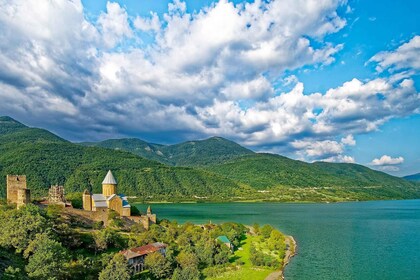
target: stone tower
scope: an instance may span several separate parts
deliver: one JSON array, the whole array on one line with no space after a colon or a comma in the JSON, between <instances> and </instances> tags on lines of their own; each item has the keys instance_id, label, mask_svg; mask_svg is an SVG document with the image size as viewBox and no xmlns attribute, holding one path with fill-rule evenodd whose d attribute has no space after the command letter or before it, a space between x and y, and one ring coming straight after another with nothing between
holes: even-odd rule
<instances>
[{"instance_id":1,"label":"stone tower","mask_svg":"<svg viewBox=\"0 0 420 280\"><path fill-rule=\"evenodd\" d=\"M64 187L62 186L54 185L56 186L51 186L49 190L48 202L51 204L65 204L66 203L64 191Z\"/></svg>"},{"instance_id":2,"label":"stone tower","mask_svg":"<svg viewBox=\"0 0 420 280\"><path fill-rule=\"evenodd\" d=\"M90 192L86 189L83 194L83 209L87 211L92 211L92 196Z\"/></svg>"},{"instance_id":3,"label":"stone tower","mask_svg":"<svg viewBox=\"0 0 420 280\"><path fill-rule=\"evenodd\" d=\"M18 190L21 189L27 189L26 175L7 175L7 199L8 203L17 203L18 194Z\"/></svg>"},{"instance_id":4,"label":"stone tower","mask_svg":"<svg viewBox=\"0 0 420 280\"><path fill-rule=\"evenodd\" d=\"M28 189L18 189L17 192L17 202L16 200L17 207L18 209L25 205L29 204L31 200L30 197L30 190Z\"/></svg>"},{"instance_id":5,"label":"stone tower","mask_svg":"<svg viewBox=\"0 0 420 280\"><path fill-rule=\"evenodd\" d=\"M103 195L107 197L112 195L115 194L116 194L117 190L116 191L117 186L117 182L114 177L111 171L112 170L109 170L102 183Z\"/></svg>"},{"instance_id":6,"label":"stone tower","mask_svg":"<svg viewBox=\"0 0 420 280\"><path fill-rule=\"evenodd\" d=\"M156 214L153 214L152 211L151 207L149 206L147 210L147 214L146 215L151 223L156 223Z\"/></svg>"}]
</instances>

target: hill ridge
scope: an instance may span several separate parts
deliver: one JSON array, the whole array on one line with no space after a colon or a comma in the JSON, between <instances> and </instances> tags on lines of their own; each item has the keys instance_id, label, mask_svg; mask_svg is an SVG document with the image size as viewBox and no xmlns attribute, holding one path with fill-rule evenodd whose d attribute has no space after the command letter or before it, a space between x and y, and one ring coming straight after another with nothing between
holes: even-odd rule
<instances>
[{"instance_id":1,"label":"hill ridge","mask_svg":"<svg viewBox=\"0 0 420 280\"><path fill-rule=\"evenodd\" d=\"M183 142L175 145L164 145L148 143L140 139L110 139L102 142L110 143L111 148L107 148L77 144L65 140L46 130L35 128L30 128L6 118L0 118L0 145L0 176L4 178L6 174L27 174L29 186L35 195L45 195L50 184L64 184L67 191L82 191L87 187L99 192L104 173L111 168L120 183L119 190L127 195L153 200L196 199L200 197L219 200L252 199L293 201L298 200L325 201L420 198L420 186L405 180L355 164L317 162L309 163L291 159L280 155L272 154L255 153L232 141L219 137L212 137L203 140ZM115 150L115 144L120 144L126 140L133 150L138 149L147 156L142 157L130 151L124 150L127 146ZM0 197L5 195L5 180L0 180ZM161 159L159 163L155 158Z\"/></svg>"}]
</instances>

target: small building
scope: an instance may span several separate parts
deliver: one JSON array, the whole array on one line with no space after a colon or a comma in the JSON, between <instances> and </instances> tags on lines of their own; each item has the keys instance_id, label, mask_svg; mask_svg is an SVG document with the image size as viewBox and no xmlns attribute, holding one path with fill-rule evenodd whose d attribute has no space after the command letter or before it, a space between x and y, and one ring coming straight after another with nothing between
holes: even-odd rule
<instances>
[{"instance_id":1,"label":"small building","mask_svg":"<svg viewBox=\"0 0 420 280\"><path fill-rule=\"evenodd\" d=\"M130 267L132 268L133 274L140 272L145 269L144 268L144 261L147 255L155 252L159 252L160 253L164 256L166 256L166 249L167 245L163 243L157 242L156 243L145 245L146 246L137 247L126 250L120 252L126 259Z\"/></svg>"},{"instance_id":2,"label":"small building","mask_svg":"<svg viewBox=\"0 0 420 280\"><path fill-rule=\"evenodd\" d=\"M217 241L222 243L225 244L233 253L234 248L233 244L231 242L228 238L229 237L222 235L224 236L218 236L216 239Z\"/></svg>"}]
</instances>

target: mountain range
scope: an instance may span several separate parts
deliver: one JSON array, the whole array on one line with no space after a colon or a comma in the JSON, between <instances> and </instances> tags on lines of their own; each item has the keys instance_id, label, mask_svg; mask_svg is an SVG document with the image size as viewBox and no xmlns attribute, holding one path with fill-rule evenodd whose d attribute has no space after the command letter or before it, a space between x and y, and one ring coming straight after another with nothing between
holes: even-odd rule
<instances>
[{"instance_id":1,"label":"mountain range","mask_svg":"<svg viewBox=\"0 0 420 280\"><path fill-rule=\"evenodd\" d=\"M45 195L50 184L63 184L68 192L80 192L87 188L96 192L100 191L102 179L108 169L112 169L119 182L119 191L131 196L136 196L146 200L218 200L222 201L239 200L322 201L420 198L420 187L417 183L396 177L355 164L315 162L309 163L290 159L279 155L256 153L224 138L214 137L205 140L191 141L173 145L165 145L150 143L136 138L124 139L113 139L97 142L72 143L44 129L30 128L9 117L0 117L0 175L4 178L6 174L27 174L28 184L35 196ZM5 195L5 180L0 180L0 197Z\"/></svg>"},{"instance_id":2,"label":"mountain range","mask_svg":"<svg viewBox=\"0 0 420 280\"><path fill-rule=\"evenodd\" d=\"M409 181L418 182L420 182L420 173L416 173L416 174L409 175L402 177L405 179Z\"/></svg>"}]
</instances>

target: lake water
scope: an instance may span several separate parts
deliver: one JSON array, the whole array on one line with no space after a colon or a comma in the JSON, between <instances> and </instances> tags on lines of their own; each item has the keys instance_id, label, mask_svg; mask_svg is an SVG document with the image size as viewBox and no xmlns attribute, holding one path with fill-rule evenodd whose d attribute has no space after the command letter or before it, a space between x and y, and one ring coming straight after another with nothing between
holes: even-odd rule
<instances>
[{"instance_id":1,"label":"lake water","mask_svg":"<svg viewBox=\"0 0 420 280\"><path fill-rule=\"evenodd\" d=\"M159 219L176 220L181 223L188 221L195 223L205 223L209 221L216 223L231 221L247 224L271 224L285 233L294 236L298 244L298 255L294 257L286 269L285 276L287 280L332 279L420 279L420 200L406 200L404 201L384 201L319 204L257 203L177 204L160 204L152 205L153 211L157 214ZM139 205L140 210L145 211L146 205Z\"/></svg>"}]
</instances>

